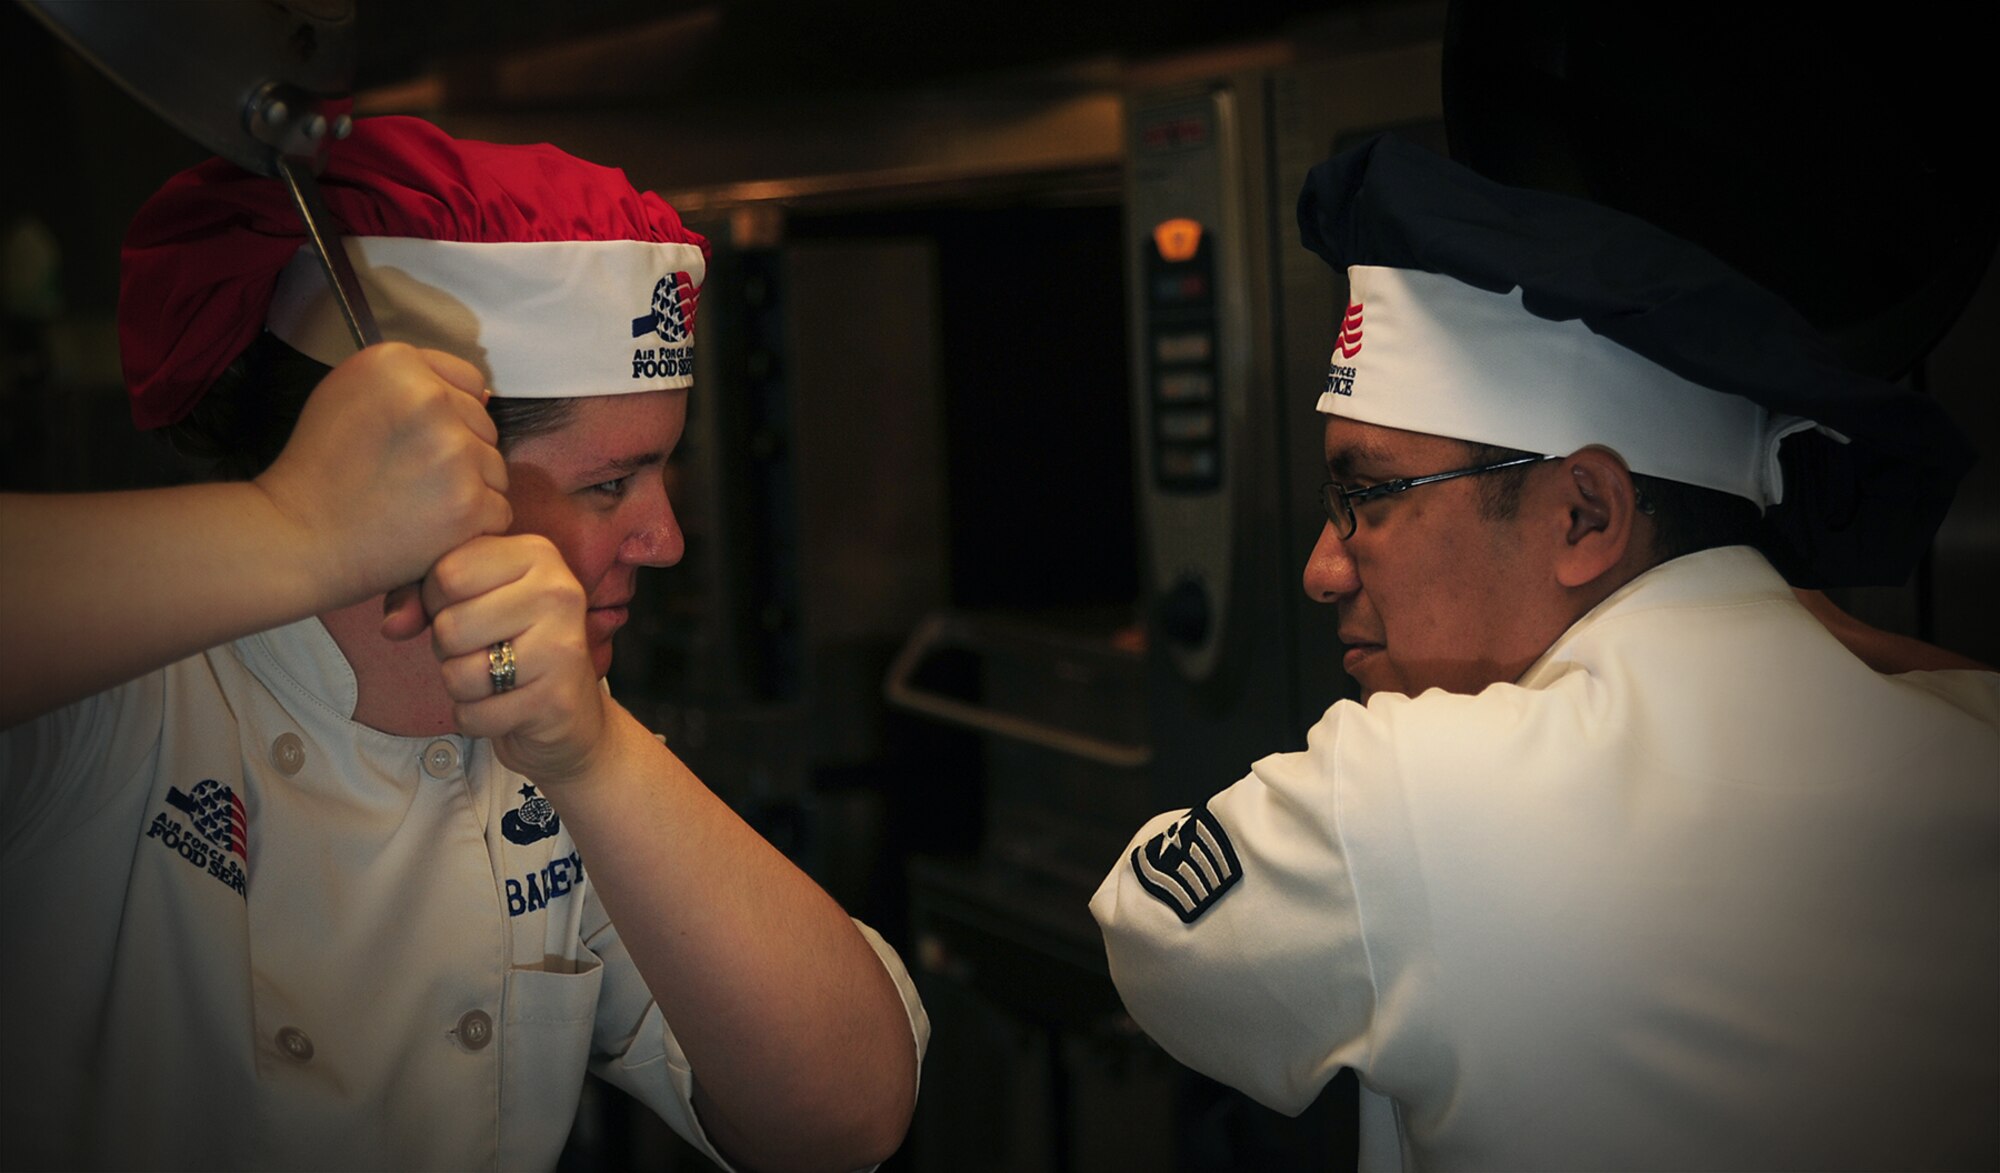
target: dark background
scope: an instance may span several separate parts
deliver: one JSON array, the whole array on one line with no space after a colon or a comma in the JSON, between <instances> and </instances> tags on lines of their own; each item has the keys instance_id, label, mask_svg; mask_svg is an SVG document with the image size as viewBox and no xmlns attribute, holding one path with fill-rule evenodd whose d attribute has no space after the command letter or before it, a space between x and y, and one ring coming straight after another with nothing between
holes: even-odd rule
<instances>
[{"instance_id":1,"label":"dark background","mask_svg":"<svg viewBox=\"0 0 2000 1173\"><path fill-rule=\"evenodd\" d=\"M734 806L900 948L941 1028L926 1073L924 1116L896 1167L934 1169L1343 1169L1353 1140L1330 1115L1290 1124L1176 1068L1123 1019L1092 940L1073 935L1080 895L1109 862L1103 830L1133 827L1173 764L1101 770L928 719L883 701L883 681L915 624L940 612L999 619L976 642L927 661L925 686L1084 722L1111 740L1147 739L1137 664L1151 636L1133 474L1122 142L1100 115L1123 92L1334 57L1358 40L1457 36L1486 51L1458 62L1455 137L1487 166L1627 204L1790 291L1853 355L1936 395L1984 451L2000 448L1999 284L1988 269L1999 199L1983 172L1995 123L1987 38L1956 5L1902 5L1859 24L1703 5L1238 3L1212 5L614 0L358 0L357 90L364 113L415 112L470 137L555 142L667 193L719 246L704 304L704 380L675 486L690 549L682 567L654 575L619 648L612 686ZM15 4L0 3L0 78L11 114L0 200L6 300L0 376L0 490L82 490L168 484L191 473L157 438L132 432L120 382L114 321L119 236L141 200L203 152L67 51ZM1837 595L1870 620L2000 662L2000 467L1975 467L1923 566L1905 583ZM568 1167L700 1166L650 1119L593 1084ZM1026 886L984 892L994 865Z\"/></svg>"}]
</instances>

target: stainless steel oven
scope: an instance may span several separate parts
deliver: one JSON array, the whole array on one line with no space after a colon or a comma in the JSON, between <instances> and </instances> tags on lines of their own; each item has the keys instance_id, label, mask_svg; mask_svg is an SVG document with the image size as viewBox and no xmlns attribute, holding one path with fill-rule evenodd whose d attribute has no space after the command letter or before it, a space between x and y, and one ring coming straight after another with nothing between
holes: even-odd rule
<instances>
[{"instance_id":1,"label":"stainless steel oven","mask_svg":"<svg viewBox=\"0 0 2000 1173\"><path fill-rule=\"evenodd\" d=\"M1350 141L1387 128L1444 151L1447 23L1443 5L1356 8L1305 37L1167 61L1104 65L765 122L737 111L704 136L702 118L516 124L497 137L549 137L622 164L709 231L718 249L701 310L701 368L678 498L691 536L685 565L654 580L613 684L730 800L909 958L936 1025L916 1129L899 1165L934 1170L1331 1169L1352 1162L1353 1133L1341 1083L1301 1120L1285 1120L1177 1066L1124 1018L1084 902L1141 819L1232 783L1258 755L1299 746L1310 723L1353 687L1339 671L1332 613L1305 600L1298 576L1319 527L1320 429L1312 404L1345 295L1339 278L1297 244L1293 204L1307 168ZM1893 625L1958 614L1993 544L1976 538L1993 498L1975 487L1936 582L1859 600ZM1992 419L1978 388L1994 362L1978 331L1995 313L1991 285L1946 345L1934 385ZM1991 621L1946 638L1993 658Z\"/></svg>"},{"instance_id":2,"label":"stainless steel oven","mask_svg":"<svg viewBox=\"0 0 2000 1173\"><path fill-rule=\"evenodd\" d=\"M1290 203L1305 169L1345 134L1393 125L1435 134L1439 13L1430 7L1401 22L1358 22L1303 61L1295 43L1042 80L1028 92L975 95L925 115L956 129L948 143L846 172L677 187L627 162L636 182L661 188L717 245L699 313L700 366L677 498L690 539L683 566L653 579L612 681L721 793L905 952L937 1028L906 1164L931 1170L1193 1168L1204 1151L1270 1169L1340 1167L1353 1141L1339 1095L1301 1121L1285 1119L1183 1069L1149 1043L1122 1013L1085 901L1141 819L1233 781L1256 755L1291 746L1343 686L1333 658L1301 654L1332 635L1293 584L1313 531L1309 498L1319 460L1309 401L1336 295L1328 275L1294 259ZM921 141L907 105L843 120L857 161L890 140ZM1159 253L1162 223L1198 227L1189 261ZM654 137L663 160L701 147Z\"/></svg>"}]
</instances>

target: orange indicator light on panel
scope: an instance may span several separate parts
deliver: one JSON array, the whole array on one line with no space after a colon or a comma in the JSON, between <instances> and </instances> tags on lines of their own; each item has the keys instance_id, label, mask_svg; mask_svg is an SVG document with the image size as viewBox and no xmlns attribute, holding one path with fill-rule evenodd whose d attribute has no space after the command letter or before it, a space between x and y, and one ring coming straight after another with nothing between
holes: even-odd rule
<instances>
[{"instance_id":1,"label":"orange indicator light on panel","mask_svg":"<svg viewBox=\"0 0 2000 1173\"><path fill-rule=\"evenodd\" d=\"M1171 263L1181 263L1192 259L1198 250L1203 230L1201 224L1194 220L1185 218L1176 218L1163 221L1156 225L1153 231L1154 242L1159 253L1164 260Z\"/></svg>"}]
</instances>

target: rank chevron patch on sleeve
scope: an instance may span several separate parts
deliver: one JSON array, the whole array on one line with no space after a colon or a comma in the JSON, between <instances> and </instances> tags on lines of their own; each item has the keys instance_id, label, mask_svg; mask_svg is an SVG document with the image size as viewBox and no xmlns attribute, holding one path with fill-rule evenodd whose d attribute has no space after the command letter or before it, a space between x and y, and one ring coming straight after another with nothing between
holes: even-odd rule
<instances>
[{"instance_id":1,"label":"rank chevron patch on sleeve","mask_svg":"<svg viewBox=\"0 0 2000 1173\"><path fill-rule=\"evenodd\" d=\"M1238 858L1223 825L1204 805L1193 809L1131 853L1131 864L1137 881L1151 895L1172 909L1184 923L1192 924L1242 878Z\"/></svg>"}]
</instances>

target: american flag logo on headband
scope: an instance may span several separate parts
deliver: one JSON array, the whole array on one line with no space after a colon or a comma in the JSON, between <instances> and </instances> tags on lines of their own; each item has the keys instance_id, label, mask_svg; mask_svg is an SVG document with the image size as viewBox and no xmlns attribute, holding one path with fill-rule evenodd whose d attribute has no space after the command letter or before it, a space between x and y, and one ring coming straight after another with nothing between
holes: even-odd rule
<instances>
[{"instance_id":1,"label":"american flag logo on headband","mask_svg":"<svg viewBox=\"0 0 2000 1173\"><path fill-rule=\"evenodd\" d=\"M662 277L655 285L651 300L651 312L632 321L632 336L637 339L649 332L655 333L668 345L681 345L689 341L692 334L695 306L698 293L687 272L675 272Z\"/></svg>"},{"instance_id":2,"label":"american flag logo on headband","mask_svg":"<svg viewBox=\"0 0 2000 1173\"><path fill-rule=\"evenodd\" d=\"M1357 302L1349 305L1343 318L1340 330L1336 340L1336 349L1342 358L1352 359L1362 347L1363 306Z\"/></svg>"}]
</instances>

